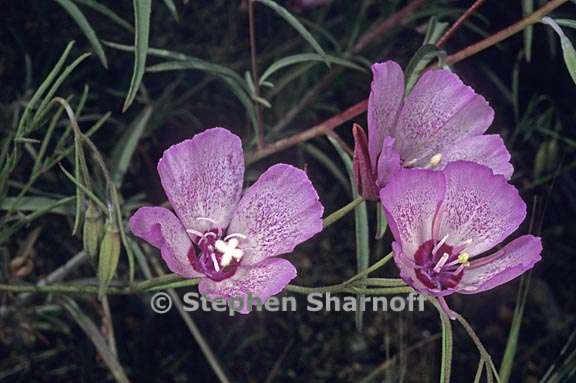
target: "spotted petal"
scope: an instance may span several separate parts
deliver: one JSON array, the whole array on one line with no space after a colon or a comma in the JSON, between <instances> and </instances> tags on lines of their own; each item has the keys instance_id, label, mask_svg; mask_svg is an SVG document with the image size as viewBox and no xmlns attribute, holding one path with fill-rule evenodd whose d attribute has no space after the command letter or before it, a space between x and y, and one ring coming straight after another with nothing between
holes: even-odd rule
<instances>
[{"instance_id":1,"label":"spotted petal","mask_svg":"<svg viewBox=\"0 0 576 383\"><path fill-rule=\"evenodd\" d=\"M413 256L420 245L428 240L432 239L432 229L435 215L444 196L445 186L444 175L440 172L417 169L402 169L391 177L388 183L380 192L380 197L384 211L394 238L401 245L402 251L409 263L413 264Z\"/></svg>"},{"instance_id":2,"label":"spotted petal","mask_svg":"<svg viewBox=\"0 0 576 383\"><path fill-rule=\"evenodd\" d=\"M385 136L393 136L394 128L402 102L404 95L404 75L402 69L396 62L390 61L383 62L372 65L373 81L372 79L371 90L368 103L368 127L369 149L372 168L376 170L378 157L381 153L383 142Z\"/></svg>"},{"instance_id":3,"label":"spotted petal","mask_svg":"<svg viewBox=\"0 0 576 383\"><path fill-rule=\"evenodd\" d=\"M493 121L494 112L483 97L476 94L472 88L464 85L457 75L447 70L430 70L423 74L405 100L399 116L394 136L397 140L397 147L403 160L408 161L420 159L438 153L441 148L465 137L483 134Z\"/></svg>"},{"instance_id":4,"label":"spotted petal","mask_svg":"<svg viewBox=\"0 0 576 383\"><path fill-rule=\"evenodd\" d=\"M503 175L506 179L510 179L514 170L510 160L511 157L500 135L481 135L462 139L442 149L442 160L438 168L444 168L449 162L453 162L459 160L466 160L490 167L495 174L499 175Z\"/></svg>"},{"instance_id":5,"label":"spotted petal","mask_svg":"<svg viewBox=\"0 0 576 383\"><path fill-rule=\"evenodd\" d=\"M246 191L240 202L229 227L228 234L239 233L246 236L247 240L241 241L240 246L245 252L242 264L255 264L268 257L292 252L295 246L311 237L322 230L322 221L323 207L315 190L305 172L292 166L284 164L279 164L271 167Z\"/></svg>"},{"instance_id":6,"label":"spotted petal","mask_svg":"<svg viewBox=\"0 0 576 383\"><path fill-rule=\"evenodd\" d=\"M130 218L129 223L130 228L133 234L141 238L160 250L163 259L171 271L187 278L197 277L202 275L194 270L189 260L188 255L191 250L193 252L192 243L184 227L180 221L170 210L160 207L144 207L137 210L135 214Z\"/></svg>"},{"instance_id":7,"label":"spotted petal","mask_svg":"<svg viewBox=\"0 0 576 383\"><path fill-rule=\"evenodd\" d=\"M466 249L472 256L477 255L492 248L516 230L525 217L526 213L526 206L520 197L516 188L509 184L503 176L494 175L489 168L472 162L464 161L457 161L447 165L443 172L446 178L446 195L439 214L438 238L449 235L447 243L454 245L465 240L472 240L472 244Z\"/></svg>"},{"instance_id":8,"label":"spotted petal","mask_svg":"<svg viewBox=\"0 0 576 383\"><path fill-rule=\"evenodd\" d=\"M228 224L241 195L244 173L244 158L240 138L223 128L213 128L196 135L191 139L182 142L167 149L158 164L158 170L163 187L170 202L176 213L186 228L201 231L210 229L214 225L200 218L207 218L215 222L217 227L225 228Z\"/></svg>"},{"instance_id":9,"label":"spotted petal","mask_svg":"<svg viewBox=\"0 0 576 383\"><path fill-rule=\"evenodd\" d=\"M296 277L297 273L296 269L289 261L279 258L268 258L257 264L253 265L239 267L235 274L230 278L219 281L214 281L207 278L201 280L199 287L200 293L211 298L222 298L226 299L235 298L241 298L244 302L243 309L239 312L246 313L250 311L249 302L252 297L252 304L257 297L261 303L265 303L268 298L282 291L291 280Z\"/></svg>"},{"instance_id":10,"label":"spotted petal","mask_svg":"<svg viewBox=\"0 0 576 383\"><path fill-rule=\"evenodd\" d=\"M533 267L535 263L541 260L541 255L542 247L540 238L529 235L524 235L512 241L498 252L483 259L479 259L472 262L470 267L465 271L459 287L459 293L472 294L488 290L508 282L522 274Z\"/></svg>"}]
</instances>

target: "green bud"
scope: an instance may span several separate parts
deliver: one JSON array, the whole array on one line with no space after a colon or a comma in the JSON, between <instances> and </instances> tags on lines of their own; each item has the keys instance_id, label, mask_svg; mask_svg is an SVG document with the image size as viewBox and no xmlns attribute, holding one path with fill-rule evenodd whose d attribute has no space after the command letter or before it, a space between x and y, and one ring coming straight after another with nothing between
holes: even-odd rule
<instances>
[{"instance_id":1,"label":"green bud","mask_svg":"<svg viewBox=\"0 0 576 383\"><path fill-rule=\"evenodd\" d=\"M99 289L99 296L100 300L104 296L111 281L116 271L118 263L121 247L121 243L119 231L116 223L112 220L107 220L105 232L101 243L98 262L98 276L100 284Z\"/></svg>"},{"instance_id":2,"label":"green bud","mask_svg":"<svg viewBox=\"0 0 576 383\"><path fill-rule=\"evenodd\" d=\"M100 241L104 227L102 215L99 209L95 206L93 202L89 200L87 210L86 210L83 228L83 243L84 249L91 259L95 260L98 254L98 252Z\"/></svg>"}]
</instances>

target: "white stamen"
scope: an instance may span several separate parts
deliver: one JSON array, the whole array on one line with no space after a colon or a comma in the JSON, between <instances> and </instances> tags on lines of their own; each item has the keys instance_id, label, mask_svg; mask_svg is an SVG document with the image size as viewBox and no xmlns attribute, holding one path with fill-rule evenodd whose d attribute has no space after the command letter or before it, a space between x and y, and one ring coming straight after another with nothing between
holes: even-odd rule
<instances>
[{"instance_id":1,"label":"white stamen","mask_svg":"<svg viewBox=\"0 0 576 383\"><path fill-rule=\"evenodd\" d=\"M403 163L404 168L405 167L409 167L415 164L418 160L419 159L415 158L411 160Z\"/></svg>"},{"instance_id":2,"label":"white stamen","mask_svg":"<svg viewBox=\"0 0 576 383\"><path fill-rule=\"evenodd\" d=\"M446 263L449 257L449 255L448 253L444 253L439 260L433 269L434 272L439 273Z\"/></svg>"},{"instance_id":3,"label":"white stamen","mask_svg":"<svg viewBox=\"0 0 576 383\"><path fill-rule=\"evenodd\" d=\"M432 250L432 254L435 255L440 248L440 247L444 245L449 236L449 234L446 234L434 247Z\"/></svg>"},{"instance_id":4,"label":"white stamen","mask_svg":"<svg viewBox=\"0 0 576 383\"><path fill-rule=\"evenodd\" d=\"M430 160L429 163L430 167L435 167L441 162L442 158L442 153L438 153L434 155L433 155Z\"/></svg>"},{"instance_id":5,"label":"white stamen","mask_svg":"<svg viewBox=\"0 0 576 383\"><path fill-rule=\"evenodd\" d=\"M228 234L224 239L224 241L228 241L229 239L234 238L247 239L247 238L244 234L238 233Z\"/></svg>"},{"instance_id":6,"label":"white stamen","mask_svg":"<svg viewBox=\"0 0 576 383\"><path fill-rule=\"evenodd\" d=\"M236 247L239 245L239 240L233 237L228 240L218 240L215 242L215 246L218 251L222 253L222 257L220 263L221 267L226 267L231 263L232 259L239 260L243 257L243 250Z\"/></svg>"},{"instance_id":7,"label":"white stamen","mask_svg":"<svg viewBox=\"0 0 576 383\"><path fill-rule=\"evenodd\" d=\"M216 258L214 253L212 251L211 256L211 258L216 272L219 272L220 270L220 266L219 266Z\"/></svg>"}]
</instances>

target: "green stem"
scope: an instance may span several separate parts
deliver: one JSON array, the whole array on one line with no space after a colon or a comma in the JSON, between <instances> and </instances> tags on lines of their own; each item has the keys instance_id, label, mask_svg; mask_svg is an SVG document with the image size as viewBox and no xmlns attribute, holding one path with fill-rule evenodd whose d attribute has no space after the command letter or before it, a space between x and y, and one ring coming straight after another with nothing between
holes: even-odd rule
<instances>
[{"instance_id":1,"label":"green stem","mask_svg":"<svg viewBox=\"0 0 576 383\"><path fill-rule=\"evenodd\" d=\"M352 211L364 201L363 197L358 197L352 201L338 210L332 213L327 217L323 220L324 228L328 227L339 220Z\"/></svg>"}]
</instances>

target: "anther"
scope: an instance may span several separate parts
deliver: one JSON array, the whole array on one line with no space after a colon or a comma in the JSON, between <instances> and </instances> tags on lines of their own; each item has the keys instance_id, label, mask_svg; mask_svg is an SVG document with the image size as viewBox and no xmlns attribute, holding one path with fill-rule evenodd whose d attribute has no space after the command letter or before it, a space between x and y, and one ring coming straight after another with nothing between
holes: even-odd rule
<instances>
[{"instance_id":1,"label":"anther","mask_svg":"<svg viewBox=\"0 0 576 383\"><path fill-rule=\"evenodd\" d=\"M444 245L449 236L449 234L446 234L434 247L432 250L432 254L435 255L436 255L437 251Z\"/></svg>"}]
</instances>

